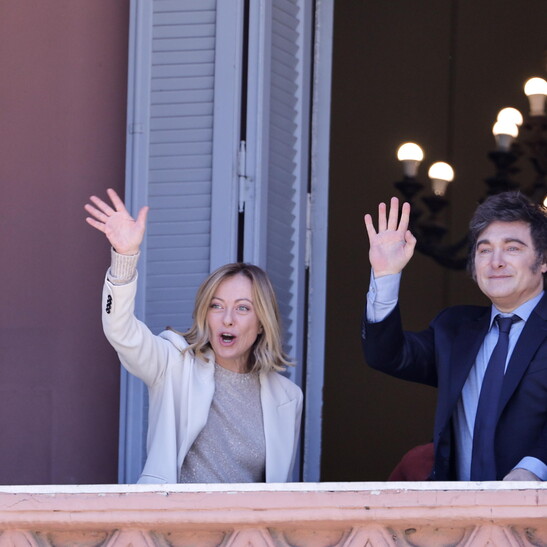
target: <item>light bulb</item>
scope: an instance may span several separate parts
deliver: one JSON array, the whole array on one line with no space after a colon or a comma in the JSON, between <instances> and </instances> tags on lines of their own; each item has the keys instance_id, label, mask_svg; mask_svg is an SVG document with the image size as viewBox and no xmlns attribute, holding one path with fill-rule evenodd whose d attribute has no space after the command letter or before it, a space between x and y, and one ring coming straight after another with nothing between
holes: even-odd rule
<instances>
[{"instance_id":1,"label":"light bulb","mask_svg":"<svg viewBox=\"0 0 547 547\"><path fill-rule=\"evenodd\" d=\"M535 77L527 81L524 87L524 93L528 96L530 108L530 115L535 116L540 116L544 115L545 103L547 92L547 81L541 78Z\"/></svg>"},{"instance_id":2,"label":"light bulb","mask_svg":"<svg viewBox=\"0 0 547 547\"><path fill-rule=\"evenodd\" d=\"M422 161L424 157L423 149L418 145L411 142L407 142L400 146L397 152L397 156L400 161L409 160Z\"/></svg>"},{"instance_id":3,"label":"light bulb","mask_svg":"<svg viewBox=\"0 0 547 547\"><path fill-rule=\"evenodd\" d=\"M454 179L454 172L452 167L448 163L442 162L437 162L432 164L428 172L428 177L443 180L450 182Z\"/></svg>"},{"instance_id":4,"label":"light bulb","mask_svg":"<svg viewBox=\"0 0 547 547\"><path fill-rule=\"evenodd\" d=\"M521 126L523 122L523 117L519 110L515 108L511 107L506 107L499 111L497 118L497 122L505 122L512 123L518 126Z\"/></svg>"},{"instance_id":5,"label":"light bulb","mask_svg":"<svg viewBox=\"0 0 547 547\"><path fill-rule=\"evenodd\" d=\"M533 77L526 82L524 87L524 91L527 96L534 94L540 94L547 95L547 81L542 78L537 77Z\"/></svg>"},{"instance_id":6,"label":"light bulb","mask_svg":"<svg viewBox=\"0 0 547 547\"><path fill-rule=\"evenodd\" d=\"M425 156L421 147L415 143L407 142L400 146L397 151L397 157L403 166L403 172L406 177L416 177L419 165Z\"/></svg>"},{"instance_id":7,"label":"light bulb","mask_svg":"<svg viewBox=\"0 0 547 547\"><path fill-rule=\"evenodd\" d=\"M499 120L493 125L492 132L494 134L498 149L502 151L509 151L514 139L518 136L518 126L514 123L507 120L501 120L497 119Z\"/></svg>"},{"instance_id":8,"label":"light bulb","mask_svg":"<svg viewBox=\"0 0 547 547\"><path fill-rule=\"evenodd\" d=\"M498 120L493 126L492 131L495 136L500 135L509 135L515 138L518 136L518 127L515 123L508 121L504 120L502 121Z\"/></svg>"},{"instance_id":9,"label":"light bulb","mask_svg":"<svg viewBox=\"0 0 547 547\"><path fill-rule=\"evenodd\" d=\"M454 172L452 167L448 163L442 162L436 162L429 167L428 175L431 180L433 193L438 196L444 196L448 185L454 178Z\"/></svg>"}]
</instances>

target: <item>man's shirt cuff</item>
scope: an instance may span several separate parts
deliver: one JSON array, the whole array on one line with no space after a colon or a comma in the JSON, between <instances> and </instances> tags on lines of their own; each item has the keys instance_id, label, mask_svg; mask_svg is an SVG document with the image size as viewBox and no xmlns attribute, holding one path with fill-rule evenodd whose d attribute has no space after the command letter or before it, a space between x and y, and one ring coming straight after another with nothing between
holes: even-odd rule
<instances>
[{"instance_id":1,"label":"man's shirt cuff","mask_svg":"<svg viewBox=\"0 0 547 547\"><path fill-rule=\"evenodd\" d=\"M533 473L542 481L547 480L547 465L540 460L536 458L532 457L525 457L514 467L524 469Z\"/></svg>"},{"instance_id":2,"label":"man's shirt cuff","mask_svg":"<svg viewBox=\"0 0 547 547\"><path fill-rule=\"evenodd\" d=\"M367 320L372 323L380 322L388 316L393 310L397 303L401 277L401 273L383 276L379 278L375 278L372 271L367 296L367 303L366 310Z\"/></svg>"}]
</instances>

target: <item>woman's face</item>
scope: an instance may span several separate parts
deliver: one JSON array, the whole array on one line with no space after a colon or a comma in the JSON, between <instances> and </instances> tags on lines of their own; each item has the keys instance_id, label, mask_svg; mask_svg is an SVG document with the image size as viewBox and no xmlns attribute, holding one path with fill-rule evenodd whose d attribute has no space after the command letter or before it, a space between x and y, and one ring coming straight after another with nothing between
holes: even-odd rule
<instances>
[{"instance_id":1,"label":"woman's face","mask_svg":"<svg viewBox=\"0 0 547 547\"><path fill-rule=\"evenodd\" d=\"M248 277L242 274L237 274L227 278L220 283L211 300L206 318L209 334L210 343L215 354L216 362L223 367L233 371L242 373L248 371L248 365L251 349L258 335L263 331L256 313L252 295L252 284Z\"/></svg>"}]
</instances>

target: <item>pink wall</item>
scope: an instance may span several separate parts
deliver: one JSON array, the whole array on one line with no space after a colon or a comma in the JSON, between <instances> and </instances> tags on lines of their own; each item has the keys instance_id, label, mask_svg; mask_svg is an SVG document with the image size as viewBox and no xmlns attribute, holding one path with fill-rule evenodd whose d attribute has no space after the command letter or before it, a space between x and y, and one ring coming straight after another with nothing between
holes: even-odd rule
<instances>
[{"instance_id":1,"label":"pink wall","mask_svg":"<svg viewBox=\"0 0 547 547\"><path fill-rule=\"evenodd\" d=\"M0 4L0 285L2 289L0 311L0 484L85 483L116 482L118 429L119 370L114 353L104 339L100 325L100 287L108 261L108 248L103 239L84 223L83 205L89 193L102 193L108 185L123 191L129 0L20 0Z\"/></svg>"}]
</instances>

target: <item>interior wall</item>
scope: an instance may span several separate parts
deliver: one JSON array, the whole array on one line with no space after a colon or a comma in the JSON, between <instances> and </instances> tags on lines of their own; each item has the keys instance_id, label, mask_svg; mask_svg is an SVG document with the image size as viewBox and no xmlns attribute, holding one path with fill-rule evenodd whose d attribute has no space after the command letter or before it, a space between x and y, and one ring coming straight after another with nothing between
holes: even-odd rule
<instances>
[{"instance_id":1,"label":"interior wall","mask_svg":"<svg viewBox=\"0 0 547 547\"><path fill-rule=\"evenodd\" d=\"M368 245L362 219L367 211L376 218L377 203L398 194L392 184L403 177L395 155L398 146L409 139L423 145L426 156L419 175L425 183L428 166L435 161L450 161L457 172L449 194L451 204L445 217L452 233L461 236L484 189L483 179L494 172L486 153L496 147L490 130L499 109L511 105L526 111L528 104L521 87L529 76L546 74L543 59L547 18L547 3L542 0L496 2L492 0L454 0L450 2L393 0L364 2L344 1L335 3L330 169L326 368L325 374L323 447L321 481L385 480L402 455L413 446L431 440L436 390L394 379L366 367L360 345L360 320L369 279ZM464 303L485 303L483 298L465 272L446 271L427 257L416 254L404 272L400 297L405 329L424 329L437 312L448 305Z\"/></svg>"},{"instance_id":2,"label":"interior wall","mask_svg":"<svg viewBox=\"0 0 547 547\"><path fill-rule=\"evenodd\" d=\"M0 433L2 440L0 455L0 484L89 483L114 483L117 477L119 366L115 355L103 336L100 320L101 286L109 259L109 250L103 236L85 224L83 205L91 193L102 195L108 186L122 191L124 180L125 130L129 0L19 0L0 2L0 181L2 192L0 200L0 285L3 291L0 309Z\"/></svg>"}]
</instances>

